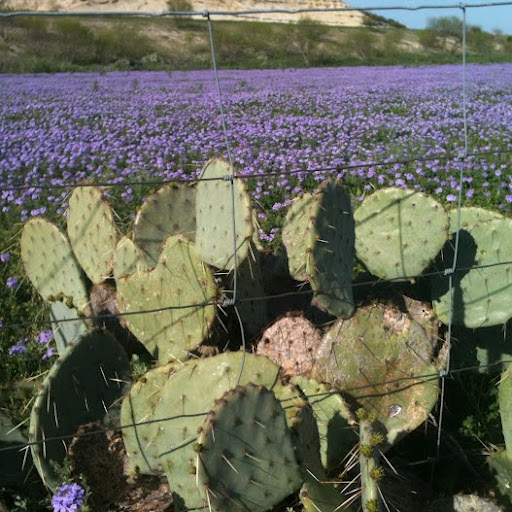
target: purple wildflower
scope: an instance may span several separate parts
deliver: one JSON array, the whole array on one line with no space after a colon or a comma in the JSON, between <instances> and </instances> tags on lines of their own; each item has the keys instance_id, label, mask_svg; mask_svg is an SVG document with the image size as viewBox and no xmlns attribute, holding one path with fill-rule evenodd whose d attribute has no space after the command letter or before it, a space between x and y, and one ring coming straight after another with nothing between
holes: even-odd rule
<instances>
[{"instance_id":1,"label":"purple wildflower","mask_svg":"<svg viewBox=\"0 0 512 512\"><path fill-rule=\"evenodd\" d=\"M6 281L6 283L7 287L12 289L17 287L19 283L18 279L14 277L8 277Z\"/></svg>"},{"instance_id":2,"label":"purple wildflower","mask_svg":"<svg viewBox=\"0 0 512 512\"><path fill-rule=\"evenodd\" d=\"M60 487L57 492L52 498L52 505L55 512L72 512L79 511L84 503L85 491L82 487L74 483L72 484L67 484Z\"/></svg>"},{"instance_id":3,"label":"purple wildflower","mask_svg":"<svg viewBox=\"0 0 512 512\"><path fill-rule=\"evenodd\" d=\"M14 345L9 348L9 355L17 355L22 354L27 351L27 349L26 344L27 340L26 338L22 340L20 340Z\"/></svg>"},{"instance_id":4,"label":"purple wildflower","mask_svg":"<svg viewBox=\"0 0 512 512\"><path fill-rule=\"evenodd\" d=\"M457 201L457 196L453 194L449 194L446 196L446 200L449 202L453 202Z\"/></svg>"},{"instance_id":5,"label":"purple wildflower","mask_svg":"<svg viewBox=\"0 0 512 512\"><path fill-rule=\"evenodd\" d=\"M44 330L39 333L37 340L36 340L38 344L45 345L49 343L52 339L53 338L53 334L52 330Z\"/></svg>"},{"instance_id":6,"label":"purple wildflower","mask_svg":"<svg viewBox=\"0 0 512 512\"><path fill-rule=\"evenodd\" d=\"M53 353L55 352L55 347L51 347L46 350L41 359L44 360L48 359L53 356L57 354Z\"/></svg>"},{"instance_id":7,"label":"purple wildflower","mask_svg":"<svg viewBox=\"0 0 512 512\"><path fill-rule=\"evenodd\" d=\"M10 253L6 252L7 253L2 253L0 256L0 260L1 262L5 262L9 261L10 257L11 257Z\"/></svg>"}]
</instances>

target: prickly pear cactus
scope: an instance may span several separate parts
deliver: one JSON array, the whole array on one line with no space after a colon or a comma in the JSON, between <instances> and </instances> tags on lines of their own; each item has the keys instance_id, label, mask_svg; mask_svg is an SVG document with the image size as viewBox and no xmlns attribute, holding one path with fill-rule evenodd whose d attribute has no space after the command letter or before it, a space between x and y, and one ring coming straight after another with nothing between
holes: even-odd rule
<instances>
[{"instance_id":1,"label":"prickly pear cactus","mask_svg":"<svg viewBox=\"0 0 512 512\"><path fill-rule=\"evenodd\" d=\"M140 249L132 240L127 237L122 237L118 242L115 249L113 263L113 273L116 280L130 275L136 272L142 272L150 270L151 267L146 262Z\"/></svg>"},{"instance_id":2,"label":"prickly pear cactus","mask_svg":"<svg viewBox=\"0 0 512 512\"><path fill-rule=\"evenodd\" d=\"M57 350L62 355L66 347L81 335L85 334L89 330L90 326L86 320L80 316L75 308L69 308L64 302L56 301L51 304L50 313L50 321Z\"/></svg>"},{"instance_id":3,"label":"prickly pear cactus","mask_svg":"<svg viewBox=\"0 0 512 512\"><path fill-rule=\"evenodd\" d=\"M213 276L210 270L202 264L195 252L194 244L179 234L167 238L157 265L152 271L139 272L117 279L117 298L120 311L125 314L125 318L128 328L160 363L164 364L172 360L185 360L191 351L197 348L207 335L215 316L215 306L213 302L216 297L217 291Z\"/></svg>"},{"instance_id":4,"label":"prickly pear cactus","mask_svg":"<svg viewBox=\"0 0 512 512\"><path fill-rule=\"evenodd\" d=\"M379 190L370 195L354 213L356 225L356 246L357 256L375 276L384 279L404 280L422 273L435 258L448 238L448 216L441 204L425 194L416 190L405 190L391 187Z\"/></svg>"},{"instance_id":5,"label":"prickly pear cactus","mask_svg":"<svg viewBox=\"0 0 512 512\"><path fill-rule=\"evenodd\" d=\"M461 208L461 226L457 264L458 270L452 276L453 294L449 288L449 276L443 274L432 277L432 288L434 309L440 321L446 324L450 323L450 308L451 310L451 321L455 324L473 328L485 327L503 324L512 317L512 247L510 240L512 236L512 220L478 208ZM451 269L454 257L454 234L452 234L452 240L443 253L442 268ZM457 224L452 213L452 229Z\"/></svg>"},{"instance_id":6,"label":"prickly pear cactus","mask_svg":"<svg viewBox=\"0 0 512 512\"><path fill-rule=\"evenodd\" d=\"M113 337L106 333L95 332L84 335L67 347L65 351L54 364L42 384L33 406L30 419L29 440L35 465L45 485L54 491L62 482L55 466L61 465L66 455L67 444L80 425L101 419L108 415L110 406L124 395L125 389L124 382L129 382L129 364L123 349Z\"/></svg>"},{"instance_id":7,"label":"prickly pear cactus","mask_svg":"<svg viewBox=\"0 0 512 512\"><path fill-rule=\"evenodd\" d=\"M320 442L317 424L313 410L309 404L304 403L298 410L291 424L292 438L301 470L302 478L304 482L299 493L300 500L304 507L305 512L332 512L336 510L341 510L348 512L356 509L349 506L343 507L347 497L342 495L334 483L329 482L320 458Z\"/></svg>"},{"instance_id":8,"label":"prickly pear cactus","mask_svg":"<svg viewBox=\"0 0 512 512\"><path fill-rule=\"evenodd\" d=\"M101 283L111 275L113 267L113 255L119 236L112 210L105 198L101 188L89 186L77 186L70 195L67 216L67 232L74 253L78 261L89 278L94 283Z\"/></svg>"},{"instance_id":9,"label":"prickly pear cactus","mask_svg":"<svg viewBox=\"0 0 512 512\"><path fill-rule=\"evenodd\" d=\"M157 264L165 239L172 235L182 234L189 240L194 241L196 226L195 212L196 190L193 185L185 184L167 184L147 198L139 210L135 219L133 229L133 241L141 250L149 266L153 267Z\"/></svg>"},{"instance_id":10,"label":"prickly pear cactus","mask_svg":"<svg viewBox=\"0 0 512 512\"><path fill-rule=\"evenodd\" d=\"M256 347L256 352L269 358L282 367L284 374L290 376L308 374L314 365L314 357L321 340L321 335L311 322L301 315L289 314L278 319L264 331L261 338Z\"/></svg>"},{"instance_id":11,"label":"prickly pear cactus","mask_svg":"<svg viewBox=\"0 0 512 512\"><path fill-rule=\"evenodd\" d=\"M80 312L85 309L89 300L86 283L86 277L78 263L67 238L56 225L43 218L35 217L25 223L21 237L21 256L25 270L32 283L42 298L50 302L57 300L64 300L69 307L76 307Z\"/></svg>"},{"instance_id":12,"label":"prickly pear cactus","mask_svg":"<svg viewBox=\"0 0 512 512\"><path fill-rule=\"evenodd\" d=\"M291 275L296 278L309 281L316 297L331 315L348 318L354 310L352 291L352 271L354 259L354 222L350 198L340 183L326 182L318 193L311 196L305 195L292 205L286 217L282 235L287 252Z\"/></svg>"},{"instance_id":13,"label":"prickly pear cactus","mask_svg":"<svg viewBox=\"0 0 512 512\"><path fill-rule=\"evenodd\" d=\"M227 161L218 158L209 161L202 170L197 186L196 205L196 242L198 254L202 261L220 269L232 270L235 262L234 258L235 246L238 264L242 263L249 251L249 243L253 236L252 212L250 197L243 181L236 178L232 182L223 178L234 174L234 170ZM233 222L235 217L235 233Z\"/></svg>"},{"instance_id":14,"label":"prickly pear cactus","mask_svg":"<svg viewBox=\"0 0 512 512\"><path fill-rule=\"evenodd\" d=\"M291 379L291 383L295 384L305 395L312 412L316 421L319 437L321 462L326 470L331 470L338 467L357 441L357 436L354 430L356 421L347 404L338 391L332 389L327 385L303 376L296 376Z\"/></svg>"},{"instance_id":15,"label":"prickly pear cactus","mask_svg":"<svg viewBox=\"0 0 512 512\"><path fill-rule=\"evenodd\" d=\"M20 487L24 484L31 465L31 457L25 460L25 450L23 449L27 442L26 438L7 416L0 412L0 449L4 450L0 458L0 487L8 487L12 485Z\"/></svg>"},{"instance_id":16,"label":"prickly pear cactus","mask_svg":"<svg viewBox=\"0 0 512 512\"><path fill-rule=\"evenodd\" d=\"M135 427L123 429L123 435L132 471L147 474L161 474L166 472L177 509L202 507L205 503L195 483L195 455L191 445L196 442L197 431L215 401L228 390L236 386L240 375L240 384L254 383L264 385L272 389L280 387L279 368L266 358L249 354L237 353L226 353L210 358L189 360L180 365L169 365L152 370L134 385L122 404L121 422Z\"/></svg>"},{"instance_id":17,"label":"prickly pear cactus","mask_svg":"<svg viewBox=\"0 0 512 512\"><path fill-rule=\"evenodd\" d=\"M211 510L215 512L248 511L265 512L299 489L302 479L292 443L284 412L279 402L271 391L261 386L249 384L229 391L213 406L201 428L197 448L197 472L198 484Z\"/></svg>"},{"instance_id":18,"label":"prickly pear cactus","mask_svg":"<svg viewBox=\"0 0 512 512\"><path fill-rule=\"evenodd\" d=\"M414 429L426 420L438 397L438 369L433 360L435 347L421 325L414 321L405 313L394 307L381 304L375 304L357 310L354 316L347 320L340 319L333 324L326 334L320 347L312 373L315 378L333 385L341 391L353 408L361 407L376 414L386 429L388 443L393 444L396 440Z\"/></svg>"}]
</instances>

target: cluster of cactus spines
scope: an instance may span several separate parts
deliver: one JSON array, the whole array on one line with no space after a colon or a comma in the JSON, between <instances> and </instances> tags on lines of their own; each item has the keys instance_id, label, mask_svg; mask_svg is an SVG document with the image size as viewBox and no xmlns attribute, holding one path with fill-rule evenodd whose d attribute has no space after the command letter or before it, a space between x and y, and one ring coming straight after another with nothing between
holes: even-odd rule
<instances>
[{"instance_id":1,"label":"cluster of cactus spines","mask_svg":"<svg viewBox=\"0 0 512 512\"><path fill-rule=\"evenodd\" d=\"M359 419L359 466L361 474L361 494L362 508L364 512L381 512L383 509L381 505L381 497L379 489L379 481L384 477L384 471L379 462L379 446L383 445L386 437L375 428L375 423L377 419L377 415L373 413L369 413L362 408L357 411L357 415Z\"/></svg>"},{"instance_id":2,"label":"cluster of cactus spines","mask_svg":"<svg viewBox=\"0 0 512 512\"><path fill-rule=\"evenodd\" d=\"M117 298L120 311L125 314L125 320L129 329L162 365L172 360L185 360L191 351L195 349L203 342L209 331L216 314L215 300L217 292L213 274L201 261L196 254L194 244L181 235L173 235L166 240L158 262L153 271L137 272L117 279Z\"/></svg>"},{"instance_id":3,"label":"cluster of cactus spines","mask_svg":"<svg viewBox=\"0 0 512 512\"><path fill-rule=\"evenodd\" d=\"M354 316L347 320L339 319L329 329L318 352L312 374L321 381L330 383L343 392L347 400L377 414L379 420L386 429L388 443L393 444L396 440L414 429L426 420L438 398L438 369L434 360L434 348L423 327L398 308L381 304L376 304L357 309Z\"/></svg>"},{"instance_id":4,"label":"cluster of cactus spines","mask_svg":"<svg viewBox=\"0 0 512 512\"><path fill-rule=\"evenodd\" d=\"M80 316L76 308L69 308L64 302L56 301L50 305L50 322L56 347L59 354L63 353L67 346L71 344L77 337L86 333L90 328L89 322Z\"/></svg>"},{"instance_id":5,"label":"cluster of cactus spines","mask_svg":"<svg viewBox=\"0 0 512 512\"><path fill-rule=\"evenodd\" d=\"M330 388L328 385L303 376L296 376L291 379L291 383L297 386L304 394L316 420L319 438L321 463L327 471L333 470L340 465L353 446L356 439L353 429L356 421L347 404L339 392Z\"/></svg>"},{"instance_id":6,"label":"cluster of cactus spines","mask_svg":"<svg viewBox=\"0 0 512 512\"><path fill-rule=\"evenodd\" d=\"M25 223L21 237L21 255L25 270L33 285L44 300L51 302L58 300L64 300L69 307L74 307L83 312L86 308L89 300L86 283L86 277L76 259L68 239L57 226L44 218L34 217Z\"/></svg>"},{"instance_id":7,"label":"cluster of cactus spines","mask_svg":"<svg viewBox=\"0 0 512 512\"><path fill-rule=\"evenodd\" d=\"M172 184L167 184L147 198L139 210L135 219L133 229L133 241L141 250L149 266L153 267L157 264L165 239L171 235L182 234L191 241L195 240L196 222L195 215L196 189L193 185L185 184L180 185Z\"/></svg>"},{"instance_id":8,"label":"cluster of cactus spines","mask_svg":"<svg viewBox=\"0 0 512 512\"><path fill-rule=\"evenodd\" d=\"M383 279L406 280L423 272L436 257L448 238L448 216L442 205L432 198L416 190L405 190L391 187L379 190L370 195L354 213L356 225L356 254L372 274Z\"/></svg>"},{"instance_id":9,"label":"cluster of cactus spines","mask_svg":"<svg viewBox=\"0 0 512 512\"><path fill-rule=\"evenodd\" d=\"M209 161L202 170L197 184L196 207L196 244L199 257L206 263L220 269L231 270L235 264L235 245L236 249L237 263L241 264L249 252L249 243L253 237L254 227L252 221L253 217L250 197L244 182L236 178L234 169L223 159L217 158ZM235 176L232 183L224 178L227 176ZM233 230L233 216L235 216L235 234Z\"/></svg>"},{"instance_id":10,"label":"cluster of cactus spines","mask_svg":"<svg viewBox=\"0 0 512 512\"><path fill-rule=\"evenodd\" d=\"M35 465L45 485L54 491L61 483L60 477L55 465L62 465L66 455L66 436L72 436L80 425L101 419L108 415L110 406L122 397L126 390L123 384L129 380L129 362L123 349L113 336L107 333L91 332L77 339L73 344L69 345L53 366L43 382L34 404L30 417L29 440Z\"/></svg>"},{"instance_id":11,"label":"cluster of cactus spines","mask_svg":"<svg viewBox=\"0 0 512 512\"><path fill-rule=\"evenodd\" d=\"M7 487L11 485L21 487L24 483L28 471L31 465L31 459L24 460L26 455L23 449L27 441L26 437L21 433L20 429L15 426L9 418L0 411L0 449L5 450L0 457L0 487Z\"/></svg>"},{"instance_id":12,"label":"cluster of cactus spines","mask_svg":"<svg viewBox=\"0 0 512 512\"><path fill-rule=\"evenodd\" d=\"M309 281L318 299L330 314L339 317L349 317L355 308L352 293L352 272L354 260L354 220L349 196L339 182L326 182L315 195L306 194L297 199L288 212L283 229L283 242L286 248L291 276L296 279Z\"/></svg>"},{"instance_id":13,"label":"cluster of cactus spines","mask_svg":"<svg viewBox=\"0 0 512 512\"><path fill-rule=\"evenodd\" d=\"M306 512L331 512L340 510L347 512L353 509L346 498L335 485L329 481L320 457L320 440L316 416L310 404L305 401L299 408L290 426L292 433L292 438L296 451L297 460L301 469L303 484L299 493L299 498Z\"/></svg>"},{"instance_id":14,"label":"cluster of cactus spines","mask_svg":"<svg viewBox=\"0 0 512 512\"><path fill-rule=\"evenodd\" d=\"M113 267L113 275L116 280L120 278L125 277L134 273L147 271L151 268L146 261L140 248L129 238L125 236L120 239L117 244L114 252Z\"/></svg>"},{"instance_id":15,"label":"cluster of cactus spines","mask_svg":"<svg viewBox=\"0 0 512 512\"><path fill-rule=\"evenodd\" d=\"M264 387L251 384L239 386L229 391L217 401L208 414L201 428L197 446L197 481L211 510L215 512L248 511L265 512L301 487L302 480L284 411L273 393Z\"/></svg>"},{"instance_id":16,"label":"cluster of cactus spines","mask_svg":"<svg viewBox=\"0 0 512 512\"><path fill-rule=\"evenodd\" d=\"M453 291L449 287L449 277L441 274L432 278L433 304L438 318L445 324L451 322L471 328L485 327L503 324L512 317L512 264L512 247L509 242L512 235L512 220L479 208L461 208L460 227L457 260L458 271L453 275ZM453 240L456 234L452 234L452 244L444 251L442 265L446 268L451 268L454 256ZM452 213L451 231L455 230L457 225L454 212Z\"/></svg>"},{"instance_id":17,"label":"cluster of cactus spines","mask_svg":"<svg viewBox=\"0 0 512 512\"><path fill-rule=\"evenodd\" d=\"M191 446L197 439L197 431L214 402L230 389L235 387L240 378L240 384L254 383L264 385L270 389L280 387L279 367L264 357L236 352L231 352L209 358L191 359L181 365L162 367L149 372L132 389L122 402L121 422L132 427L122 430L132 471L152 474L165 472L177 501L190 509L203 506L203 499L198 491L194 477L194 453Z\"/></svg>"},{"instance_id":18,"label":"cluster of cactus spines","mask_svg":"<svg viewBox=\"0 0 512 512\"><path fill-rule=\"evenodd\" d=\"M67 232L74 253L79 263L86 274L93 283L101 283L111 275L113 266L113 255L119 236L112 209L104 197L102 189L98 187L88 186L78 186L73 191L69 199L69 204L67 212Z\"/></svg>"}]
</instances>

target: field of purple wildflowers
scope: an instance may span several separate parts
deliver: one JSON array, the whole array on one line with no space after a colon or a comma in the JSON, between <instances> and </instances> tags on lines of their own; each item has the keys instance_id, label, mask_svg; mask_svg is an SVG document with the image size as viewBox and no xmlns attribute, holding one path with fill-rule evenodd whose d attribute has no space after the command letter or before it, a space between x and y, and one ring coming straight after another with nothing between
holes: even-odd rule
<instances>
[{"instance_id":1,"label":"field of purple wildflowers","mask_svg":"<svg viewBox=\"0 0 512 512\"><path fill-rule=\"evenodd\" d=\"M355 199L361 200L374 189L388 185L422 189L447 204L456 202L460 167L465 165L464 204L481 204L508 214L512 200L512 175L509 171L512 145L512 64L467 65L467 111L469 155L464 164L458 157L464 148L462 67L454 65L417 67L376 67L232 71L220 71L220 82L233 158L238 169L245 176L258 211L261 240L270 247L279 243L279 232L286 207L294 197L330 176L343 179ZM0 76L0 149L1 269L0 362L18 374L21 365L12 364L12 357L27 353L21 348L32 342L37 358L31 364L25 356L22 371L36 372L41 357L48 356L48 346L37 342L41 330L25 325L42 314L41 307L24 278L19 261L17 236L25 219L42 213L57 220L65 215L68 186L84 180L116 184L108 189L122 225L128 226L144 196L158 187L133 183L180 179L194 179L208 158L227 153L214 78L212 71L184 72L130 72ZM3 372L5 380L14 376L12 371ZM8 328L20 322L26 326Z\"/></svg>"},{"instance_id":2,"label":"field of purple wildflowers","mask_svg":"<svg viewBox=\"0 0 512 512\"><path fill-rule=\"evenodd\" d=\"M280 229L286 208L294 197L329 177L341 178L357 202L377 188L391 185L424 190L445 204L457 202L459 169L464 166L463 204L484 206L508 214L512 205L512 64L467 66L467 129L469 156L463 161L459 158L464 149L462 66L311 69L260 71L222 71L219 77L234 163L247 181L261 222L260 239L271 249L279 245ZM142 198L160 186L147 183L195 178L208 158L227 154L213 72L193 71L189 72L130 72L0 76L0 369L0 384L47 369L55 354L44 308L24 276L19 259L18 237L25 219L42 214L60 222L65 216L69 186L84 180L113 184L108 189L121 228L128 229Z\"/></svg>"}]
</instances>

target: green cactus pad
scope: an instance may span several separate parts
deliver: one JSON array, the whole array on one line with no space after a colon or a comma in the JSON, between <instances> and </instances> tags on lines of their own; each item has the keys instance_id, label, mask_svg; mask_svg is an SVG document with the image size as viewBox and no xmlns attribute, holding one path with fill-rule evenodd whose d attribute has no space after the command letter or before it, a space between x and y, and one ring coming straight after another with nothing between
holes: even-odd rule
<instances>
[{"instance_id":1,"label":"green cactus pad","mask_svg":"<svg viewBox=\"0 0 512 512\"><path fill-rule=\"evenodd\" d=\"M309 279L310 270L307 267L307 255L306 250L315 244L314 226L311 220L314 217L316 204L311 193L305 193L294 200L287 212L282 230L282 239L285 246L288 260L288 265L290 274L295 280L304 281Z\"/></svg>"},{"instance_id":2,"label":"green cactus pad","mask_svg":"<svg viewBox=\"0 0 512 512\"><path fill-rule=\"evenodd\" d=\"M168 238L165 243L157 265L152 271L136 272L117 280L117 298L120 311L128 314L124 316L129 329L162 365L172 360L186 360L190 351L197 348L207 335L215 316L216 307L213 303L217 292L212 272L202 264L195 252L194 244L179 234Z\"/></svg>"},{"instance_id":3,"label":"green cactus pad","mask_svg":"<svg viewBox=\"0 0 512 512\"><path fill-rule=\"evenodd\" d=\"M67 307L65 303L60 301L56 301L51 304L50 313L50 321L57 349L60 355L62 355L67 346L71 344L74 340L88 331L89 327L88 322L83 318L78 315L78 311L74 308Z\"/></svg>"},{"instance_id":4,"label":"green cactus pad","mask_svg":"<svg viewBox=\"0 0 512 512\"><path fill-rule=\"evenodd\" d=\"M195 186L183 184L167 184L147 198L138 212L134 222L133 231L133 241L141 250L149 264L152 268L157 264L165 239L172 235L182 234L189 240L194 241L196 226L195 213L196 191Z\"/></svg>"},{"instance_id":5,"label":"green cactus pad","mask_svg":"<svg viewBox=\"0 0 512 512\"><path fill-rule=\"evenodd\" d=\"M129 382L129 363L123 349L113 337L106 333L95 332L84 335L70 345L54 364L43 382L34 404L30 419L29 442L34 443L31 447L35 464L43 481L50 489L55 490L62 482L55 465L61 465L66 455L66 446L80 425L102 419L108 414L109 409L124 393L126 387L124 383Z\"/></svg>"},{"instance_id":6,"label":"green cactus pad","mask_svg":"<svg viewBox=\"0 0 512 512\"><path fill-rule=\"evenodd\" d=\"M371 194L354 213L356 224L356 255L366 266L371 273L380 278L385 279L405 280L413 276L420 275L435 258L448 238L448 216L442 205L427 195L416 190L406 190L395 188L385 188Z\"/></svg>"},{"instance_id":7,"label":"green cactus pad","mask_svg":"<svg viewBox=\"0 0 512 512\"><path fill-rule=\"evenodd\" d=\"M338 467L357 441L357 437L354 431L355 419L351 413L348 406L338 391L332 389L327 385L303 376L292 377L291 382L297 386L305 395L316 420L320 444L319 448L322 464L328 470Z\"/></svg>"},{"instance_id":8,"label":"green cactus pad","mask_svg":"<svg viewBox=\"0 0 512 512\"><path fill-rule=\"evenodd\" d=\"M113 267L113 255L119 236L111 207L105 199L102 190L98 187L79 187L74 189L69 199L69 205L67 213L67 230L70 242L75 256L89 278L94 283L101 283L111 275Z\"/></svg>"},{"instance_id":9,"label":"green cactus pad","mask_svg":"<svg viewBox=\"0 0 512 512\"><path fill-rule=\"evenodd\" d=\"M194 468L195 454L191 446L196 442L197 431L216 400L228 390L236 386L243 360L243 352L221 354L214 357L197 360L189 360L181 365L176 364L151 370L134 386L122 403L121 420L123 424L131 425L142 424L122 431L132 471L147 474L166 474L178 509L202 507L205 503L195 483L195 477L189 472ZM254 382L272 388L280 387L279 368L266 358L246 353L240 383ZM286 404L292 404L289 392L286 396Z\"/></svg>"},{"instance_id":10,"label":"green cactus pad","mask_svg":"<svg viewBox=\"0 0 512 512\"><path fill-rule=\"evenodd\" d=\"M115 249L113 263L113 274L116 280L123 277L130 275L136 272L142 272L150 270L151 266L146 261L142 252L130 238L126 237L122 237L118 242Z\"/></svg>"},{"instance_id":11,"label":"green cactus pad","mask_svg":"<svg viewBox=\"0 0 512 512\"><path fill-rule=\"evenodd\" d=\"M248 253L250 242L253 236L252 210L249 195L244 183L241 179L234 179L232 183L221 179L225 176L233 175L234 171L228 162L222 159L213 159L206 164L202 171L197 185L196 208L196 243L199 256L203 261L217 268L231 270L234 265L235 234L233 230L233 215L235 216L236 236L236 249L238 264L242 263ZM232 198L234 187L234 213Z\"/></svg>"},{"instance_id":12,"label":"green cactus pad","mask_svg":"<svg viewBox=\"0 0 512 512\"><path fill-rule=\"evenodd\" d=\"M250 336L257 334L269 323L269 315L266 301L260 299L266 295L263 286L263 279L260 264L261 255L251 243L250 252L241 264L239 265L237 277L237 305L243 324L245 332ZM234 279L234 270L227 276L230 289L230 299L233 295Z\"/></svg>"},{"instance_id":13,"label":"green cactus pad","mask_svg":"<svg viewBox=\"0 0 512 512\"><path fill-rule=\"evenodd\" d=\"M317 355L312 375L321 381L330 383L343 392L352 408L364 407L367 411L376 413L386 429L388 442L392 444L400 437L413 430L427 419L438 398L438 369L432 361L435 347L423 327L406 314L391 306L377 304L357 310L352 318L335 322L326 334Z\"/></svg>"},{"instance_id":14,"label":"green cactus pad","mask_svg":"<svg viewBox=\"0 0 512 512\"><path fill-rule=\"evenodd\" d=\"M69 305L76 307L80 312L85 309L89 300L86 283L86 278L73 252L69 241L56 225L43 218L35 217L25 223L21 237L21 257L27 274L38 293L47 301L53 301L59 298L65 298Z\"/></svg>"},{"instance_id":15,"label":"green cactus pad","mask_svg":"<svg viewBox=\"0 0 512 512\"><path fill-rule=\"evenodd\" d=\"M354 309L352 290L352 271L354 259L354 223L350 198L340 183L326 182L315 196L305 195L295 202L288 213L283 228L283 242L286 248L292 277L310 281L317 298L332 315L345 318L351 315Z\"/></svg>"},{"instance_id":16,"label":"green cactus pad","mask_svg":"<svg viewBox=\"0 0 512 512\"><path fill-rule=\"evenodd\" d=\"M453 304L450 319L450 306L452 298L449 287L449 276L441 274L431 278L434 309L440 321L447 324L451 321L455 324L473 328L486 327L503 324L512 317L512 248L510 242L512 235L512 219L502 217L495 213L476 208L461 208L461 230L459 236L459 247L457 263L458 270L453 274ZM455 233L443 254L442 269L449 269L453 266Z\"/></svg>"},{"instance_id":17,"label":"green cactus pad","mask_svg":"<svg viewBox=\"0 0 512 512\"><path fill-rule=\"evenodd\" d=\"M512 504L512 459L507 451L500 452L496 452L491 454L488 459L488 463L496 481L500 494L505 498L509 505Z\"/></svg>"},{"instance_id":18,"label":"green cactus pad","mask_svg":"<svg viewBox=\"0 0 512 512\"><path fill-rule=\"evenodd\" d=\"M506 449L509 454L512 454L512 364L509 364L508 368L503 372L499 384L498 399L502 428Z\"/></svg>"},{"instance_id":19,"label":"green cactus pad","mask_svg":"<svg viewBox=\"0 0 512 512\"><path fill-rule=\"evenodd\" d=\"M350 507L343 508L344 498L336 487L334 483L329 482L320 458L320 442L317 422L311 405L306 404L300 408L291 425L293 445L294 444L304 483L299 493L300 500L304 507L305 512L332 512L337 510L352 511Z\"/></svg>"},{"instance_id":20,"label":"green cactus pad","mask_svg":"<svg viewBox=\"0 0 512 512\"><path fill-rule=\"evenodd\" d=\"M271 391L261 386L249 384L229 391L217 401L204 422L198 439L199 447L197 455L197 476L199 486L204 493L211 510L215 512L249 511L253 512L266 512L300 487L302 480L283 409Z\"/></svg>"},{"instance_id":21,"label":"green cactus pad","mask_svg":"<svg viewBox=\"0 0 512 512\"><path fill-rule=\"evenodd\" d=\"M0 449L4 450L0 458L0 487L14 485L20 487L23 485L29 469L31 465L31 458L30 456L24 461L27 439L11 421L7 416L0 412Z\"/></svg>"}]
</instances>

